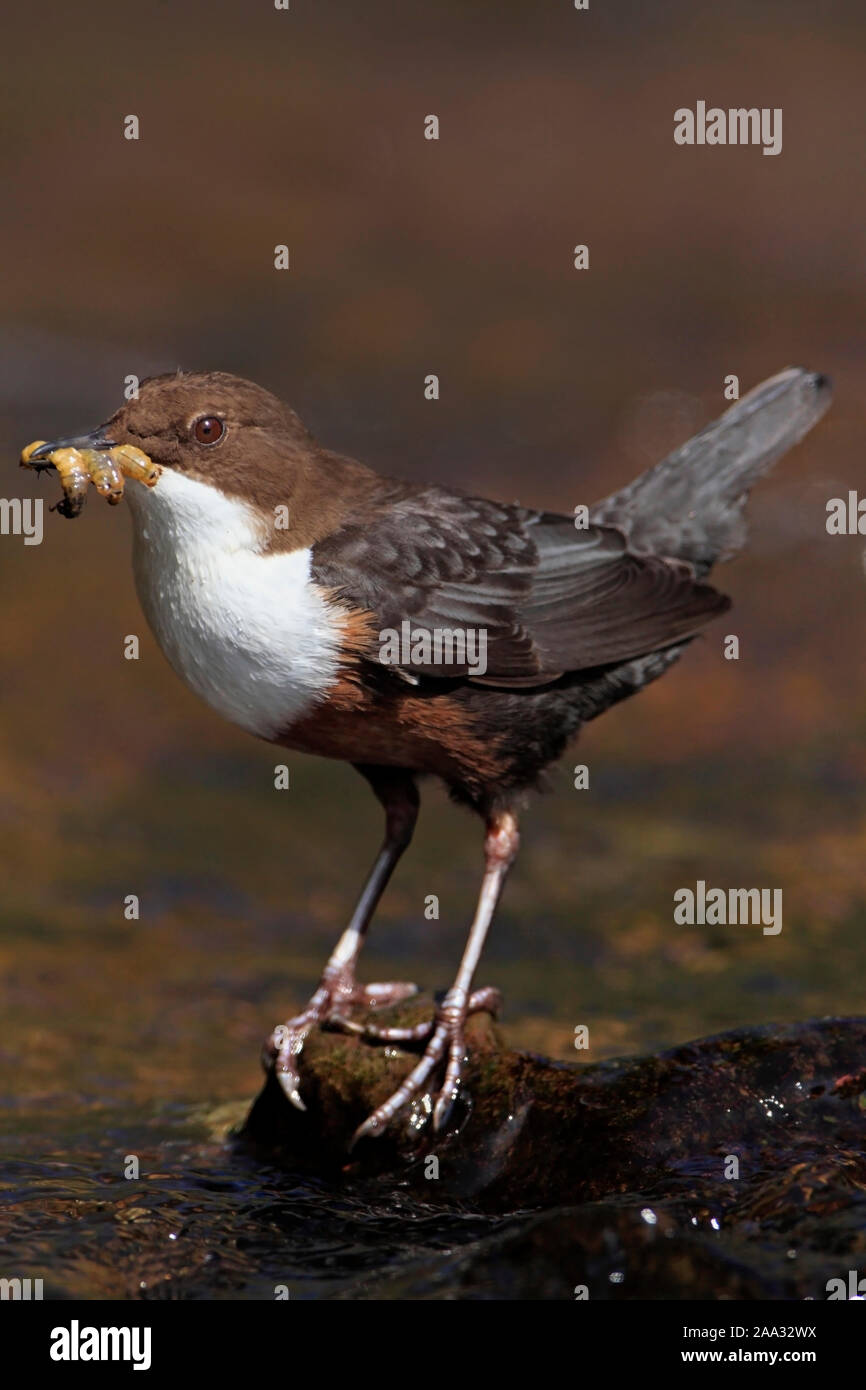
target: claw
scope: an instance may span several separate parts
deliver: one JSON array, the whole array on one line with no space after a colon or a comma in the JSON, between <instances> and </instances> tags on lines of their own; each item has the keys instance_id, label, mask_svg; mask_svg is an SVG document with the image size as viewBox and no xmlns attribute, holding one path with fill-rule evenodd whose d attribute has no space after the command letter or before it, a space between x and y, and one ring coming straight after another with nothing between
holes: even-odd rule
<instances>
[{"instance_id":1,"label":"claw","mask_svg":"<svg viewBox=\"0 0 866 1390\"><path fill-rule=\"evenodd\" d=\"M299 1110L306 1111L307 1107L301 1097L297 1061L303 1049L306 1036L314 1025L335 1027L348 1032L366 1034L365 1028L344 1018L337 1009L354 1003L369 1008L378 1008L410 997L418 991L415 984L396 982L357 985L350 974L333 971L325 974L318 988L302 1012L275 1029L263 1050L262 1059L266 1071L273 1069L282 1090L288 1101ZM384 1028L374 1031L385 1040L393 1030L407 1037L424 1036L428 1030L423 1024L420 1033L415 1029L391 1030Z\"/></svg>"},{"instance_id":2,"label":"claw","mask_svg":"<svg viewBox=\"0 0 866 1390\"><path fill-rule=\"evenodd\" d=\"M451 1090L447 1091L443 1088L436 1099L432 1119L432 1125L434 1132L439 1133L446 1127L458 1095L459 1084L456 1080Z\"/></svg>"},{"instance_id":3,"label":"claw","mask_svg":"<svg viewBox=\"0 0 866 1390\"><path fill-rule=\"evenodd\" d=\"M458 1023L453 1030L450 1042L448 1061L441 1089L434 1108L432 1124L435 1132L439 1132L446 1126L459 1092L466 1055L462 1023ZM481 1007L495 1002L496 991L479 991L468 1001L467 1014Z\"/></svg>"},{"instance_id":4,"label":"claw","mask_svg":"<svg viewBox=\"0 0 866 1390\"><path fill-rule=\"evenodd\" d=\"M357 1144L364 1138L377 1137L380 1131L385 1126L380 1126L380 1122L376 1120L373 1114L357 1128L349 1142L347 1147L347 1151L350 1155L354 1150Z\"/></svg>"},{"instance_id":5,"label":"claw","mask_svg":"<svg viewBox=\"0 0 866 1390\"><path fill-rule=\"evenodd\" d=\"M432 1037L420 1060L389 1099L377 1108L355 1132L349 1146L350 1152L363 1137L377 1137L382 1133L394 1115L421 1091L443 1054L447 1031L446 1025L441 1023L436 1026Z\"/></svg>"},{"instance_id":6,"label":"claw","mask_svg":"<svg viewBox=\"0 0 866 1390\"><path fill-rule=\"evenodd\" d=\"M301 1096L294 1076L290 1073L276 1071L277 1079L288 1101L297 1109L305 1112L307 1108Z\"/></svg>"},{"instance_id":7,"label":"claw","mask_svg":"<svg viewBox=\"0 0 866 1390\"><path fill-rule=\"evenodd\" d=\"M454 989L447 994L438 1009L435 1019L419 1028L400 1030L351 1024L350 1031L386 1041L417 1040L422 1035L430 1038L421 1058L390 1098L377 1108L355 1132L349 1145L350 1153L362 1138L378 1137L400 1110L419 1095L430 1076L447 1054L448 1058L442 1086L433 1106L432 1128L437 1134L446 1126L459 1093L466 1056L464 1030L467 1017L477 1012L486 1011L496 1014L501 1006L502 998L500 992L491 986L473 992L468 999Z\"/></svg>"},{"instance_id":8,"label":"claw","mask_svg":"<svg viewBox=\"0 0 866 1390\"><path fill-rule=\"evenodd\" d=\"M288 1101L297 1109L303 1111L307 1109L299 1091L300 1081L295 1062L302 1050L305 1037L310 1025L310 1020L307 1012L289 1023L276 1027L269 1041L270 1045L263 1057L266 1069L272 1066L280 1086Z\"/></svg>"}]
</instances>

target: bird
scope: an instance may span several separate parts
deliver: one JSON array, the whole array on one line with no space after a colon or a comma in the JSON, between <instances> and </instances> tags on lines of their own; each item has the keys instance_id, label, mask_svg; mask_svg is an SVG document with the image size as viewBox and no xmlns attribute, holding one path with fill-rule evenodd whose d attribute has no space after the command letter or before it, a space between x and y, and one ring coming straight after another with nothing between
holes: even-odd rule
<instances>
[{"instance_id":1,"label":"bird","mask_svg":"<svg viewBox=\"0 0 866 1390\"><path fill-rule=\"evenodd\" d=\"M417 1060L397 1089L358 1128L352 1140L375 1137L425 1096L434 1133L446 1127L465 1078L467 1018L502 1003L497 989L476 987L476 970L507 874L516 860L524 801L584 725L663 675L731 601L706 581L713 565L734 555L746 541L744 509L751 486L818 421L831 402L831 385L826 375L789 367L754 388L686 443L632 482L578 516L562 515L385 475L319 444L289 405L252 382L221 371L177 372L144 379L135 395L93 432L44 444L31 455L36 464L61 447L105 451L129 445L157 465L157 481L130 485L135 585L144 614L167 660L189 687L221 716L270 744L349 762L365 779L384 811L384 838L350 917L305 1008L271 1032L262 1059L291 1103L303 1110L303 1044L313 1026L342 1027L375 1040L416 1044ZM414 983L358 983L356 965L373 915L416 826L422 781L432 776L483 822L483 868L479 898L453 985L437 999L431 1018L412 1028L378 1026L369 1012L412 996Z\"/></svg>"}]
</instances>

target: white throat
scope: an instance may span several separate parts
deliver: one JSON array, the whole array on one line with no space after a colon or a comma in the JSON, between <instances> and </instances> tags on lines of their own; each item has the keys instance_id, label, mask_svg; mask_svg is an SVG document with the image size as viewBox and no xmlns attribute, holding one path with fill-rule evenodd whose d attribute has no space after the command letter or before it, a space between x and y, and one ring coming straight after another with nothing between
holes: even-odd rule
<instances>
[{"instance_id":1,"label":"white throat","mask_svg":"<svg viewBox=\"0 0 866 1390\"><path fill-rule=\"evenodd\" d=\"M152 490L134 481L126 486L134 527L133 563L136 587L144 613L167 659L187 684L217 712L251 733L269 739L309 711L336 679L340 648L339 633L318 590L310 582L311 550L262 554L261 533L251 506L168 467Z\"/></svg>"}]
</instances>

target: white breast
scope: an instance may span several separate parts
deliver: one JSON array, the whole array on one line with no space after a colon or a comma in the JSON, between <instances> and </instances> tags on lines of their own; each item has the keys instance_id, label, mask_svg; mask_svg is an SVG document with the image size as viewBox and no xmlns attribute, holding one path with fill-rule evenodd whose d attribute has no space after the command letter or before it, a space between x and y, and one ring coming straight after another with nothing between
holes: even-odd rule
<instances>
[{"instance_id":1,"label":"white breast","mask_svg":"<svg viewBox=\"0 0 866 1390\"><path fill-rule=\"evenodd\" d=\"M318 591L310 584L311 551L260 554L261 538L254 514L246 504L173 470L166 468L153 490L131 481L126 490L134 522L133 562L137 590L144 613L167 659L186 683L218 713L252 733L267 739L306 713L335 680L339 655L339 634Z\"/></svg>"}]
</instances>

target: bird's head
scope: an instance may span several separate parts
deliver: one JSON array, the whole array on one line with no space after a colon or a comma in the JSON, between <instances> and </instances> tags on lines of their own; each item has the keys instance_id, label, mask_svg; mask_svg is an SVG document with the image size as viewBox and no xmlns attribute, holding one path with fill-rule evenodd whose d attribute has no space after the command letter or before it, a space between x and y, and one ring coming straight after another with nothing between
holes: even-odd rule
<instances>
[{"instance_id":1,"label":"bird's head","mask_svg":"<svg viewBox=\"0 0 866 1390\"><path fill-rule=\"evenodd\" d=\"M344 507L345 461L322 451L293 411L265 388L231 374L216 371L167 374L142 380L137 395L125 403L107 421L88 434L51 441L26 451L27 466L37 466L60 449L103 451L131 445L163 470L163 478L152 490L164 500L191 498L190 490L173 484L172 479L181 477L216 490L225 497L242 502L265 522L268 534L277 546L310 542L322 530L331 513ZM279 508L292 511L292 533L271 533L273 516ZM132 504L145 506L144 489L133 483ZM355 463L352 470L367 472Z\"/></svg>"},{"instance_id":2,"label":"bird's head","mask_svg":"<svg viewBox=\"0 0 866 1390\"><path fill-rule=\"evenodd\" d=\"M33 463L63 447L102 450L125 444L136 446L160 467L179 471L232 495L250 496L275 485L282 498L291 487L293 474L315 448L314 443L296 415L274 395L253 383L224 372L168 374L143 380L136 395L91 433L45 443L29 457Z\"/></svg>"}]
</instances>

